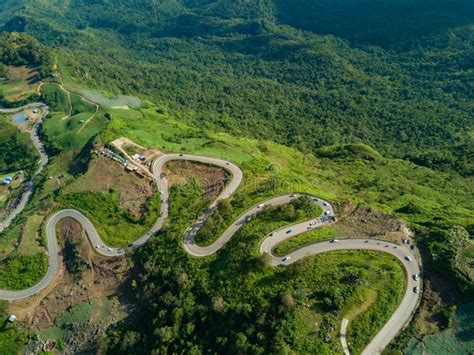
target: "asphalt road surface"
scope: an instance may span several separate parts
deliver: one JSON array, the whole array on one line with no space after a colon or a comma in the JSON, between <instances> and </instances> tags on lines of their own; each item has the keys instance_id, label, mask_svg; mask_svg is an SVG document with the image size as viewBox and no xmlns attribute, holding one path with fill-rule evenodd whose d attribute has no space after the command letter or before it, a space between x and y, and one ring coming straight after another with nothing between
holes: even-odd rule
<instances>
[{"instance_id":1,"label":"asphalt road surface","mask_svg":"<svg viewBox=\"0 0 474 355\"><path fill-rule=\"evenodd\" d=\"M196 257L203 257L211 255L221 249L244 224L255 217L267 206L275 206L288 203L303 195L295 194L280 196L264 201L243 213L211 246L201 247L195 244L194 238L197 231L208 217L215 211L218 201L230 197L237 189L242 181L243 175L239 167L231 163L221 159L183 154L166 154L156 159L153 164L153 171L161 196L161 211L160 216L150 231L137 240L126 247L114 248L107 246L101 239L92 223L81 213L76 210L63 210L53 215L48 221L46 227L49 261L48 271L43 279L37 284L29 289L18 291L12 291L0 290L0 299L15 300L26 298L36 294L47 286L56 276L59 266L59 262L56 227L59 222L66 218L73 218L82 225L92 245L97 252L103 255L113 257L125 254L125 248L137 248L145 243L161 229L168 216L168 203L169 195L167 179L163 172L163 168L168 162L176 160L185 160L218 166L224 168L231 174L232 178L225 186L221 193L205 213L185 232L183 246L188 253ZM332 222L335 216L333 208L329 202L312 196L308 196L312 201L323 209L323 214L311 220L299 223L276 230L263 240L260 247L260 252L270 254L272 266L283 266L288 265L308 256L338 250L371 250L385 252L394 256L401 262L405 269L407 278L407 288L402 301L390 319L364 350L363 354L379 354L409 321L418 304L419 294L414 292L414 287L420 287L420 280L414 280L413 275L421 272L416 256L412 250L405 246L380 241L357 239L350 239L337 241L316 243L299 249L283 258L279 258L272 255L272 249L278 244L297 235L307 232L309 228L316 228ZM47 158L35 132L33 139L42 157L41 163L43 167L47 164Z\"/></svg>"}]
</instances>

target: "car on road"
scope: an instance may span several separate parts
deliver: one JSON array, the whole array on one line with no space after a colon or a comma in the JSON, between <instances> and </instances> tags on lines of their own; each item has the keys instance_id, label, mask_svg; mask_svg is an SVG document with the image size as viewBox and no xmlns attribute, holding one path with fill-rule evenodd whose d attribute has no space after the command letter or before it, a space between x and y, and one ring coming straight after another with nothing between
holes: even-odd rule
<instances>
[{"instance_id":1,"label":"car on road","mask_svg":"<svg viewBox=\"0 0 474 355\"><path fill-rule=\"evenodd\" d=\"M412 258L409 256L405 256L405 259L408 261L412 261Z\"/></svg>"},{"instance_id":2,"label":"car on road","mask_svg":"<svg viewBox=\"0 0 474 355\"><path fill-rule=\"evenodd\" d=\"M365 239L364 243L368 243L370 241L366 240Z\"/></svg>"},{"instance_id":3,"label":"car on road","mask_svg":"<svg viewBox=\"0 0 474 355\"><path fill-rule=\"evenodd\" d=\"M97 244L96 247L98 249L102 248L100 246L100 245Z\"/></svg>"},{"instance_id":4,"label":"car on road","mask_svg":"<svg viewBox=\"0 0 474 355\"><path fill-rule=\"evenodd\" d=\"M324 202L323 205L324 206L328 206L328 203Z\"/></svg>"},{"instance_id":5,"label":"car on road","mask_svg":"<svg viewBox=\"0 0 474 355\"><path fill-rule=\"evenodd\" d=\"M180 157L183 157L185 155L183 154L179 154Z\"/></svg>"},{"instance_id":6,"label":"car on road","mask_svg":"<svg viewBox=\"0 0 474 355\"><path fill-rule=\"evenodd\" d=\"M291 257L289 256L285 257L281 260L284 262L291 260Z\"/></svg>"},{"instance_id":7,"label":"car on road","mask_svg":"<svg viewBox=\"0 0 474 355\"><path fill-rule=\"evenodd\" d=\"M112 248L111 249L110 247L106 249L110 252L112 251Z\"/></svg>"},{"instance_id":8,"label":"car on road","mask_svg":"<svg viewBox=\"0 0 474 355\"><path fill-rule=\"evenodd\" d=\"M293 231L290 229L286 231L286 234L289 234Z\"/></svg>"},{"instance_id":9,"label":"car on road","mask_svg":"<svg viewBox=\"0 0 474 355\"><path fill-rule=\"evenodd\" d=\"M262 204L259 204L258 206L257 204L257 208L262 208L266 205Z\"/></svg>"},{"instance_id":10,"label":"car on road","mask_svg":"<svg viewBox=\"0 0 474 355\"><path fill-rule=\"evenodd\" d=\"M414 280L417 281L419 280L419 275L418 274L414 274L413 277Z\"/></svg>"},{"instance_id":11,"label":"car on road","mask_svg":"<svg viewBox=\"0 0 474 355\"><path fill-rule=\"evenodd\" d=\"M413 292L415 293L419 293L419 286L418 288L417 286L413 288Z\"/></svg>"},{"instance_id":12,"label":"car on road","mask_svg":"<svg viewBox=\"0 0 474 355\"><path fill-rule=\"evenodd\" d=\"M332 243L337 243L340 241L336 239L333 239L329 242Z\"/></svg>"},{"instance_id":13,"label":"car on road","mask_svg":"<svg viewBox=\"0 0 474 355\"><path fill-rule=\"evenodd\" d=\"M328 210L324 212L324 215L328 216L329 214L330 216L330 211Z\"/></svg>"}]
</instances>

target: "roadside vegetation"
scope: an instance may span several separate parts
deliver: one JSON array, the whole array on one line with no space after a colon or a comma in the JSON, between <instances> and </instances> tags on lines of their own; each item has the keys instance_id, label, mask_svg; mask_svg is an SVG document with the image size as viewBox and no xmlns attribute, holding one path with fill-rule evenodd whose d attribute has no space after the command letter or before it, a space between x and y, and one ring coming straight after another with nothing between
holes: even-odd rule
<instances>
[{"instance_id":1,"label":"roadside vegetation","mask_svg":"<svg viewBox=\"0 0 474 355\"><path fill-rule=\"evenodd\" d=\"M286 241L276 246L272 253L276 256L283 256L288 254L304 246L318 242L325 241L333 239L336 235L336 230L330 226L325 227L312 230L302 235L297 236Z\"/></svg>"},{"instance_id":2,"label":"roadside vegetation","mask_svg":"<svg viewBox=\"0 0 474 355\"><path fill-rule=\"evenodd\" d=\"M15 290L21 290L32 286L39 282L45 274L48 267L48 259L45 253L40 252L32 256L25 256L18 253L11 254L3 263L0 267L0 289Z\"/></svg>"},{"instance_id":3,"label":"roadside vegetation","mask_svg":"<svg viewBox=\"0 0 474 355\"><path fill-rule=\"evenodd\" d=\"M17 325L7 322L8 312L8 301L0 301L0 317L1 321L0 330L0 349L6 354L17 354L21 352L28 339L28 334L25 332L17 330Z\"/></svg>"},{"instance_id":4,"label":"roadside vegetation","mask_svg":"<svg viewBox=\"0 0 474 355\"><path fill-rule=\"evenodd\" d=\"M90 192L77 193L65 195L59 198L61 209L66 208L77 209L85 214L93 223L99 234L106 244L115 247L123 246L137 239L146 233L158 218L160 211L160 196L158 195L151 197L144 207L144 211L141 217L137 219L119 207L119 197L117 193L112 190L108 193Z\"/></svg>"},{"instance_id":5,"label":"roadside vegetation","mask_svg":"<svg viewBox=\"0 0 474 355\"><path fill-rule=\"evenodd\" d=\"M120 195L113 187L102 191L66 190L88 172L91 144L96 138L104 144L123 135L142 145L170 152L184 152L227 158L244 170L244 182L233 198L220 204L217 213L206 224L197 239L204 245L212 242L243 211L268 197L293 192L307 193L338 202L349 200L404 219L415 232L417 241L423 249L426 265L439 265L438 272L457 282L454 286L466 300L472 295L472 238L474 219L471 135L472 128L467 59L470 28L461 28L449 33L454 42L441 35L435 38L446 45L432 47L429 41L401 53L356 47L331 36L322 37L277 25L269 20L247 23L247 17L232 17L240 12L242 3L237 2L217 25L224 26L224 37L188 38L209 19L203 8L197 12L204 21L190 24L189 32L174 38L153 37L152 43L139 31L143 18L129 18L136 23L118 36L94 27L94 22L67 27L67 17L60 23L41 23L42 41L57 43L58 34L73 38L70 48L59 48L64 79L146 95L161 103L157 106L145 101L140 109L99 109L53 84L43 85L43 98L51 107L52 114L45 121L41 136L54 159L38 179L39 187L22 219L1 236L1 247L11 251L22 231L18 224L37 229L37 213L46 217L59 208L77 208L89 217L107 244L121 246L144 234L159 214L159 196L153 196L142 206L145 213L137 218L121 205ZM290 205L266 211L248 224L217 254L202 260L187 256L181 246L183 233L206 208L208 201L202 201L202 186L196 183L173 187L170 202L170 223L133 256L142 276L136 283L146 315L138 328L125 321L112 330L103 345L111 352L196 352L212 349L218 352L254 353L291 351L319 353L340 352L338 332L343 315L352 317L348 333L352 351L359 352L393 312L404 289L403 271L397 262L387 255L365 252L338 252L311 257L287 268L270 268L258 253L258 242L274 229L317 211ZM27 288L40 280L46 269L47 258L30 239L28 247L5 257L1 267L0 288ZM276 248L282 254L332 234L330 227L294 238ZM8 27L37 31L36 17L50 15L36 12L33 17L8 19ZM117 39L128 38L133 32L134 43L150 44L149 51L124 51ZM180 17L159 30L170 31L181 27ZM9 330L0 333L9 339L23 336ZM446 53L461 59L452 63L445 63ZM451 69L445 78L437 75L449 65ZM79 47L84 35L88 36L87 48ZM45 73L51 58L49 54L42 65ZM89 51L100 47L101 57ZM117 43L117 48L107 48L106 43ZM7 65L26 65L24 60ZM270 56L255 55L255 49ZM15 45L5 47L14 53ZM205 65L217 69L210 73ZM289 148L271 141L294 146Z\"/></svg>"},{"instance_id":6,"label":"roadside vegetation","mask_svg":"<svg viewBox=\"0 0 474 355\"><path fill-rule=\"evenodd\" d=\"M278 352L287 350L320 353L340 350L338 334L342 312L360 288L374 289L383 299L389 293L392 307L379 307L374 312L378 319L386 319L397 304L399 294L403 293L403 271L397 261L390 257L379 253L351 252L330 253L305 259L294 265L281 269L268 266L264 257L258 255L257 250L260 240L276 227L286 224L292 220L282 209L267 210L244 226L220 252L208 258L198 259L188 256L180 246L184 230L207 208L200 198L202 191L198 184L174 185L170 197L170 223L136 255L136 262L143 274L137 285L142 291L144 306L149 311L138 327L129 329L124 323L110 332L104 341L109 350L122 352L148 350L182 352L198 352L208 349L249 353ZM371 323L359 329L361 341L367 341L372 335ZM303 316L304 327L294 327ZM314 325L308 321L321 318L321 323ZM390 283L392 275L402 282Z\"/></svg>"},{"instance_id":7,"label":"roadside vegetation","mask_svg":"<svg viewBox=\"0 0 474 355\"><path fill-rule=\"evenodd\" d=\"M252 205L241 195L239 195L234 198L222 201L218 204L217 213L206 220L206 221L196 235L196 241L198 245L204 246L212 244L224 231L234 220ZM257 214L260 222L268 224L275 220L282 220L280 227L285 225L297 223L306 220L319 216L322 212L320 207L311 203L310 199L306 197L302 197L288 204L280 206L262 206L261 211Z\"/></svg>"},{"instance_id":8,"label":"roadside vegetation","mask_svg":"<svg viewBox=\"0 0 474 355\"><path fill-rule=\"evenodd\" d=\"M144 295L141 304L149 310L166 309L166 315L149 312L151 328L122 330L110 335L109 347L125 352L137 347L191 351L180 339L188 339L188 343L204 348L212 345L193 340L200 338L219 339L214 349L256 352L264 350L298 349L303 344L316 352L339 351L338 328L345 311L356 315L350 326L361 340L354 343L354 350L363 346L390 315L400 299L384 294L399 295L404 286L403 282L391 283L387 280L403 275L399 265L387 256L380 256L384 261L377 265L379 258L365 252L319 255L282 271L267 267L264 258L258 255L258 242L274 229L320 212L310 208L290 205L263 213L241 230L218 254L204 260L196 260L187 256L181 246L183 232L206 208L208 202L201 199L203 189L198 183L184 186L174 186L170 201L171 222L150 243L136 253L137 267L141 268L143 277L138 284ZM244 182L234 197L222 203L207 228L206 241L211 242L242 212L269 197L292 192L306 193L332 200L350 200L405 218L413 228L423 228L441 214L452 224L471 225L473 218L468 180L420 167L406 161L389 159L363 145L339 147L331 146L316 156L266 141L260 141L194 128L179 121L173 116L146 102L141 109L106 110L111 118L95 140L106 143L124 135L141 145L171 152L185 152L227 158L240 165L244 172ZM42 176L42 183L30 206L30 213L40 210L47 216L57 209L76 208L89 217L107 243L116 246L122 246L146 232L159 214L159 199L157 195L148 200L143 218L134 217L121 207L118 192L111 189L90 192L84 179L93 178L94 163L90 163L91 145L84 141L72 150L64 150L55 157ZM44 274L43 268L37 267L34 278L28 269L19 270L18 279L24 274L30 286ZM351 309L365 308L357 299L367 293L376 299L359 314ZM77 153L87 161L76 175L71 174L71 167L77 165ZM340 281L353 272L362 279L361 283ZM320 326L316 332L302 325L317 318ZM307 242L308 234L289 241L299 246ZM58 116L67 114L65 104L58 112ZM320 270L325 274L312 274L305 269ZM300 301L301 294L311 298L311 302ZM225 329L235 329L235 334L221 333ZM308 339L297 343L300 332ZM211 329L205 334L200 334L198 329ZM316 233L311 238L326 237ZM378 268L391 271L378 273ZM366 274L360 270L375 270ZM213 310L209 315L206 307Z\"/></svg>"},{"instance_id":9,"label":"roadside vegetation","mask_svg":"<svg viewBox=\"0 0 474 355\"><path fill-rule=\"evenodd\" d=\"M0 174L14 172L21 170L29 171L33 169L38 156L38 155L31 141L29 134L21 131L10 122L9 118L0 114Z\"/></svg>"}]
</instances>

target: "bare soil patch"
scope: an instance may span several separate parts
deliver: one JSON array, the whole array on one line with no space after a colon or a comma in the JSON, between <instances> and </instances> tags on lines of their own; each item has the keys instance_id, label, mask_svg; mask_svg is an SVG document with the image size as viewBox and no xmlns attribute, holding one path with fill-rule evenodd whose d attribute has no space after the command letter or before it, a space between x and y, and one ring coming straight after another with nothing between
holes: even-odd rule
<instances>
[{"instance_id":1,"label":"bare soil patch","mask_svg":"<svg viewBox=\"0 0 474 355\"><path fill-rule=\"evenodd\" d=\"M39 74L37 68L31 68L24 66L20 66L18 67L9 67L8 74L9 81L13 84L15 83L7 92L6 98L11 101L17 101L25 99L29 95L36 92L36 89L39 84Z\"/></svg>"},{"instance_id":2,"label":"bare soil patch","mask_svg":"<svg viewBox=\"0 0 474 355\"><path fill-rule=\"evenodd\" d=\"M144 212L144 205L151 196L157 192L156 185L154 181L146 177L142 177L138 176L133 172L126 171L120 164L105 157L95 157L90 163L87 173L80 177L74 184L67 188L66 193L94 191L99 192L109 192L111 189L117 191L119 195L119 201L120 207L128 212L135 218L139 218Z\"/></svg>"},{"instance_id":3,"label":"bare soil patch","mask_svg":"<svg viewBox=\"0 0 474 355\"><path fill-rule=\"evenodd\" d=\"M224 169L217 167L189 161L174 161L169 163L165 166L164 171L170 184L170 185L177 184L183 184L188 183L194 180L200 183L204 190L203 198L210 198L217 197L223 189L227 181L229 174Z\"/></svg>"},{"instance_id":4,"label":"bare soil patch","mask_svg":"<svg viewBox=\"0 0 474 355\"><path fill-rule=\"evenodd\" d=\"M375 211L369 207L357 205L350 201L345 203L335 205L337 212L338 222L333 225L337 232L338 237L343 238L374 238L381 239L397 243L401 243L403 239L411 239L412 235L408 228L402 221L395 217L382 212Z\"/></svg>"},{"instance_id":5,"label":"bare soil patch","mask_svg":"<svg viewBox=\"0 0 474 355\"><path fill-rule=\"evenodd\" d=\"M151 166L153 161L158 157L164 154L163 152L157 149L151 148L147 148L140 145L125 137L121 137L110 143L120 151L135 165L147 173L152 176ZM132 157L136 154L144 157L144 160L134 159Z\"/></svg>"},{"instance_id":6,"label":"bare soil patch","mask_svg":"<svg viewBox=\"0 0 474 355\"><path fill-rule=\"evenodd\" d=\"M42 348L48 339L59 340L49 334L60 334L65 347L64 352L68 353L96 349L98 340L104 335L108 327L115 324L126 315L128 304L133 304L134 294L128 286L131 273L131 266L126 257L107 258L95 253L81 227L75 220L67 219L60 224L59 229L64 252L64 244L66 240L73 244L76 256L85 267L78 271L71 270L65 266L63 275L57 282L55 287L39 298L13 302L10 307L10 312L17 314L21 326L40 335L40 340L30 343L27 350L36 353ZM73 310L81 307L88 310L85 315ZM70 318L65 326L65 315ZM78 321L70 320L73 316L78 317ZM68 266L68 259L63 263Z\"/></svg>"}]
</instances>

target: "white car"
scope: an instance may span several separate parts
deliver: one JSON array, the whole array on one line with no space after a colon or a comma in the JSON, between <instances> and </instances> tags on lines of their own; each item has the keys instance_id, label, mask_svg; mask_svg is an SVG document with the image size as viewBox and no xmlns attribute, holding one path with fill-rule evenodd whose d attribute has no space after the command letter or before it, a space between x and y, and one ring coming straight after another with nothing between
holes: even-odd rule
<instances>
[{"instance_id":1,"label":"white car","mask_svg":"<svg viewBox=\"0 0 474 355\"><path fill-rule=\"evenodd\" d=\"M414 293L419 293L419 287L414 287L413 290Z\"/></svg>"},{"instance_id":2,"label":"white car","mask_svg":"<svg viewBox=\"0 0 474 355\"><path fill-rule=\"evenodd\" d=\"M281 260L284 262L291 260L291 257L289 256L285 257Z\"/></svg>"},{"instance_id":3,"label":"white car","mask_svg":"<svg viewBox=\"0 0 474 355\"><path fill-rule=\"evenodd\" d=\"M112 248L111 249L110 247L106 249L110 252L112 251Z\"/></svg>"},{"instance_id":4,"label":"white car","mask_svg":"<svg viewBox=\"0 0 474 355\"><path fill-rule=\"evenodd\" d=\"M100 249L100 245L97 244L96 247L98 249Z\"/></svg>"},{"instance_id":5,"label":"white car","mask_svg":"<svg viewBox=\"0 0 474 355\"><path fill-rule=\"evenodd\" d=\"M414 274L413 277L413 278L416 282L417 280L418 282L419 276L418 274Z\"/></svg>"},{"instance_id":6,"label":"white car","mask_svg":"<svg viewBox=\"0 0 474 355\"><path fill-rule=\"evenodd\" d=\"M262 208L266 205L263 204L260 204L256 207L258 208Z\"/></svg>"},{"instance_id":7,"label":"white car","mask_svg":"<svg viewBox=\"0 0 474 355\"><path fill-rule=\"evenodd\" d=\"M405 256L405 259L408 261L412 261L412 258L409 256Z\"/></svg>"},{"instance_id":8,"label":"white car","mask_svg":"<svg viewBox=\"0 0 474 355\"><path fill-rule=\"evenodd\" d=\"M333 239L329 242L332 243L337 243L340 241L336 239Z\"/></svg>"}]
</instances>

